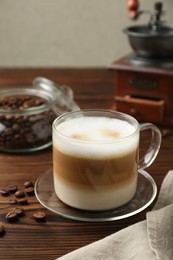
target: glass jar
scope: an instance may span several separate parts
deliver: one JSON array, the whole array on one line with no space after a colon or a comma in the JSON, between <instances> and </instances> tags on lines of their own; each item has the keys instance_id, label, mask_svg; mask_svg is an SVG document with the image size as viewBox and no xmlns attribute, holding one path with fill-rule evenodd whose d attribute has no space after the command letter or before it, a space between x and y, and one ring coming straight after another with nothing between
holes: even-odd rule
<instances>
[{"instance_id":1,"label":"glass jar","mask_svg":"<svg viewBox=\"0 0 173 260\"><path fill-rule=\"evenodd\" d=\"M26 153L41 150L47 148L52 145L52 123L56 117L66 112L80 109L73 99L73 91L68 86L60 86L49 80L41 77L39 77L33 80L33 87L14 88L10 89L9 88L0 90L0 152L21 153Z\"/></svg>"}]
</instances>

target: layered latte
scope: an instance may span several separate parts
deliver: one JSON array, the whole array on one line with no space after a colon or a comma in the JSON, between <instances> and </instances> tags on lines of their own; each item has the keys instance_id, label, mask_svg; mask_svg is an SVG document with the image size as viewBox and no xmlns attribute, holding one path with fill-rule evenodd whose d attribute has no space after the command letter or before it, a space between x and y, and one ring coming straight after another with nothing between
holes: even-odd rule
<instances>
[{"instance_id":1,"label":"layered latte","mask_svg":"<svg viewBox=\"0 0 173 260\"><path fill-rule=\"evenodd\" d=\"M77 118L73 118L56 125L53 134L53 162L54 184L55 191L60 200L69 205L76 208L86 210L106 210L118 207L128 202L134 195L136 191L137 179L139 133L135 134L136 128L126 121L114 118L91 116L82 116Z\"/></svg>"}]
</instances>

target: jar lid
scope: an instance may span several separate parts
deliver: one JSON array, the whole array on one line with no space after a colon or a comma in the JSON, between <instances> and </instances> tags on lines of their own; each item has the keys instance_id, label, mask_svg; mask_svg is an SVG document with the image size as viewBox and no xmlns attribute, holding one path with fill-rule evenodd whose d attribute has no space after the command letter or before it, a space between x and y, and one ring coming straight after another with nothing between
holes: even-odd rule
<instances>
[{"instance_id":1,"label":"jar lid","mask_svg":"<svg viewBox=\"0 0 173 260\"><path fill-rule=\"evenodd\" d=\"M73 97L73 93L72 89L68 86L63 85L59 85L52 81L46 78L42 77L38 77L33 80L33 85L36 89L41 90L43 90L47 92L52 93L54 97L57 101L56 105L57 113L58 114L60 114L71 111L78 110L80 109L76 102L74 101Z\"/></svg>"}]
</instances>

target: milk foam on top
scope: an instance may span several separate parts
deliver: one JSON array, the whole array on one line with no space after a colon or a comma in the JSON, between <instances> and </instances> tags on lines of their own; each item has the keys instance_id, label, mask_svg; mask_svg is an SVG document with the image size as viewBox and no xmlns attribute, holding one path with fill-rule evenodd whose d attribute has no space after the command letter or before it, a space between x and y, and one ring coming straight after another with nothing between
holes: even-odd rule
<instances>
[{"instance_id":1,"label":"milk foam on top","mask_svg":"<svg viewBox=\"0 0 173 260\"><path fill-rule=\"evenodd\" d=\"M57 132L53 131L53 143L56 149L58 149L65 153L70 154L76 155L82 157L86 157L86 155L90 157L98 158L104 156L115 156L116 153L120 155L128 153L133 150L137 148L139 135L137 134L132 137L127 139L122 137L127 137L133 134L136 130L134 126L129 123L125 121L113 118L101 117L89 117L85 116L85 117L76 118L65 121L60 124L56 127Z\"/></svg>"}]
</instances>

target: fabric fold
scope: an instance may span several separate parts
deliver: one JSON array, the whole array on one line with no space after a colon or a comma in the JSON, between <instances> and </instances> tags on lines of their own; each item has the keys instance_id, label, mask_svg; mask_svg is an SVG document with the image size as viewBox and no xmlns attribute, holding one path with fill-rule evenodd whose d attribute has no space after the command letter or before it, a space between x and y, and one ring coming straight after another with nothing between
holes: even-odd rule
<instances>
[{"instance_id":1,"label":"fabric fold","mask_svg":"<svg viewBox=\"0 0 173 260\"><path fill-rule=\"evenodd\" d=\"M162 183L159 195L156 203L154 207L153 206L153 210L161 209L162 208L173 203L173 170L170 170L165 177Z\"/></svg>"},{"instance_id":2,"label":"fabric fold","mask_svg":"<svg viewBox=\"0 0 173 260\"><path fill-rule=\"evenodd\" d=\"M158 260L169 260L173 259L173 204L170 205L165 207L161 209L150 212L147 213L147 226L148 238L151 249L155 253Z\"/></svg>"},{"instance_id":3,"label":"fabric fold","mask_svg":"<svg viewBox=\"0 0 173 260\"><path fill-rule=\"evenodd\" d=\"M173 259L173 171L169 171L163 181L158 199L152 211L147 213L147 228L149 243L151 248L155 253L158 260L166 260Z\"/></svg>"}]
</instances>

